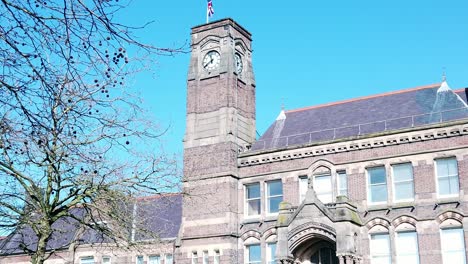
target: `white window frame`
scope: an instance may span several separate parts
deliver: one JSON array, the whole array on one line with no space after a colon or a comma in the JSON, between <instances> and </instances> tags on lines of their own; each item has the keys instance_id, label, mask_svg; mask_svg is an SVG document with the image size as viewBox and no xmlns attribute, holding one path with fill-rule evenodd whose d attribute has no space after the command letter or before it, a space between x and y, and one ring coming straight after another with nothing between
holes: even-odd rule
<instances>
[{"instance_id":1,"label":"white window frame","mask_svg":"<svg viewBox=\"0 0 468 264\"><path fill-rule=\"evenodd\" d=\"M247 264L261 264L262 262L262 253L261 244L257 243L259 244L251 244L245 245L245 250L244 263ZM253 246L258 246L260 249L260 261L253 261L251 262L249 258L250 252L250 247Z\"/></svg>"},{"instance_id":2,"label":"white window frame","mask_svg":"<svg viewBox=\"0 0 468 264\"><path fill-rule=\"evenodd\" d=\"M220 251L219 249L215 249L214 252L214 264L220 264L220 255L221 257Z\"/></svg>"},{"instance_id":3,"label":"white window frame","mask_svg":"<svg viewBox=\"0 0 468 264\"><path fill-rule=\"evenodd\" d=\"M249 183L244 185L244 206L245 204L244 213L244 218L257 218L261 216L262 210L262 192L261 188L262 184L260 182L257 182L253 183ZM249 215L249 201L253 201L254 200L259 200L260 202L260 206L258 214L253 215ZM248 186L252 186L253 185L258 185L259 187L259 197L257 198L248 198Z\"/></svg>"},{"instance_id":4,"label":"white window frame","mask_svg":"<svg viewBox=\"0 0 468 264\"><path fill-rule=\"evenodd\" d=\"M367 201L369 205L380 205L387 204L388 202L388 195L389 193L388 188L387 169L384 165L379 166L369 167L368 167L365 169L366 173L366 185L367 197ZM369 170L375 169L376 168L383 168L385 173L385 179L386 193L387 199L384 201L377 202L373 202L371 198L372 198L371 189L370 179L370 175ZM372 186L380 185L384 185L382 184L373 184Z\"/></svg>"},{"instance_id":5,"label":"white window frame","mask_svg":"<svg viewBox=\"0 0 468 264\"><path fill-rule=\"evenodd\" d=\"M273 247L270 245L275 245L275 248L276 250L277 242L268 242L270 243L266 243L266 264L272 264L276 263L275 252L271 252L272 248ZM273 256L273 259L271 259L271 256Z\"/></svg>"},{"instance_id":6,"label":"white window frame","mask_svg":"<svg viewBox=\"0 0 468 264\"><path fill-rule=\"evenodd\" d=\"M197 251L193 251L192 253L191 260L191 264L198 264L198 253Z\"/></svg>"},{"instance_id":7,"label":"white window frame","mask_svg":"<svg viewBox=\"0 0 468 264\"><path fill-rule=\"evenodd\" d=\"M404 254L400 252L398 252L398 246L397 246L399 243L399 235L406 233L410 233L414 235L416 238L416 252L412 252L416 255L418 262L416 263L410 263L413 264L418 264L420 263L419 252L419 245L418 232L417 234L416 230L409 230L407 231L399 231L395 232L395 248L396 258L397 264L406 264L404 263L399 263L398 261L399 257L404 256L411 255L409 254ZM414 254L410 254L413 255L415 255Z\"/></svg>"},{"instance_id":8,"label":"white window frame","mask_svg":"<svg viewBox=\"0 0 468 264\"><path fill-rule=\"evenodd\" d=\"M173 264L173 254L165 254L164 260L164 264ZM170 261L167 259L170 258Z\"/></svg>"},{"instance_id":9,"label":"white window frame","mask_svg":"<svg viewBox=\"0 0 468 264\"><path fill-rule=\"evenodd\" d=\"M331 171L327 172L313 175L313 187L316 194L317 198L321 201L319 196L322 195L326 194L330 194L330 201L325 202L323 201L321 202L325 204L329 203L333 203L335 200L334 194L333 179ZM330 190L326 192L320 192L320 191L316 189L317 184L316 183L316 178L319 177L329 177L330 179Z\"/></svg>"},{"instance_id":10,"label":"white window frame","mask_svg":"<svg viewBox=\"0 0 468 264\"><path fill-rule=\"evenodd\" d=\"M148 258L148 264L161 264L161 256L156 254L157 255L150 255ZM156 262L151 262L154 260L156 260Z\"/></svg>"},{"instance_id":11,"label":"white window frame","mask_svg":"<svg viewBox=\"0 0 468 264\"><path fill-rule=\"evenodd\" d=\"M414 170L413 166L411 162L407 162L409 163L405 163L393 164L391 166L391 178L393 194L392 200L395 202L399 203L404 202L410 202L414 201L415 193L414 174ZM406 199L401 199L397 200L396 197L396 189L397 191L396 185L399 183L407 183L409 182L413 183L412 184L412 198ZM409 165L411 168L411 173L412 177L411 180L398 181L398 183L395 179L394 166L402 166L405 165ZM388 187L387 189L387 198L388 196Z\"/></svg>"},{"instance_id":12,"label":"white window frame","mask_svg":"<svg viewBox=\"0 0 468 264\"><path fill-rule=\"evenodd\" d=\"M383 233L373 233L369 234L369 245L370 253L369 251L370 264L373 264L372 259L373 261L373 257L388 257L389 259L389 264L392 263L392 246L391 237L389 233L387 232ZM382 235L386 235L388 238L388 255L372 255L372 236L380 236Z\"/></svg>"},{"instance_id":13,"label":"white window frame","mask_svg":"<svg viewBox=\"0 0 468 264\"><path fill-rule=\"evenodd\" d=\"M276 198L281 197L283 202L284 200L284 194L283 183L281 179L275 179L277 180L273 180L267 181L265 183L265 187L266 207L265 212L266 210L266 215L270 216L272 215L276 215L279 213L279 209L278 207L278 212L270 212L270 199L272 198ZM268 192L269 188L269 184L274 183L278 181L281 185L281 195L275 195L269 196Z\"/></svg>"},{"instance_id":14,"label":"white window frame","mask_svg":"<svg viewBox=\"0 0 468 264\"><path fill-rule=\"evenodd\" d=\"M349 197L348 188L348 176L346 170L337 170L336 173L337 191L337 196L344 196ZM343 174L345 179L346 185L346 189L341 189L341 181L340 176L343 176ZM345 194L342 194L342 191L345 190Z\"/></svg>"},{"instance_id":15,"label":"white window frame","mask_svg":"<svg viewBox=\"0 0 468 264\"><path fill-rule=\"evenodd\" d=\"M463 257L464 255L463 261L465 262L456 264L466 264L466 250L465 237L464 230L462 226L457 226L459 227L451 228L441 228L439 232L440 234L441 247L442 263L445 264L455 264L453 263L444 263L443 258L444 260L444 251L445 253L443 242L442 244L443 238L442 238L444 230L445 231L452 230L456 230L459 232L461 232L463 246L460 252L463 252Z\"/></svg>"},{"instance_id":16,"label":"white window frame","mask_svg":"<svg viewBox=\"0 0 468 264\"><path fill-rule=\"evenodd\" d=\"M205 249L202 253L202 263L204 264L208 264L209 262L209 252L206 250Z\"/></svg>"},{"instance_id":17,"label":"white window frame","mask_svg":"<svg viewBox=\"0 0 468 264\"><path fill-rule=\"evenodd\" d=\"M308 175L302 175L298 177L299 187L299 204L303 202L305 200L306 194L308 190L308 183L309 179ZM305 187L304 185L305 183Z\"/></svg>"},{"instance_id":18,"label":"white window frame","mask_svg":"<svg viewBox=\"0 0 468 264\"><path fill-rule=\"evenodd\" d=\"M460 184L459 171L458 160L455 158L457 157L449 157L445 158L440 158L434 159L434 171L436 183L436 189L437 197L440 198L445 198L458 197L460 193ZM439 178L440 178L437 172L437 161L442 160L451 160L451 159L455 161L457 168L457 173L456 175L458 188L458 192L453 194L449 194L443 195L439 194ZM454 175L447 175L442 178L447 178L454 177Z\"/></svg>"}]
</instances>

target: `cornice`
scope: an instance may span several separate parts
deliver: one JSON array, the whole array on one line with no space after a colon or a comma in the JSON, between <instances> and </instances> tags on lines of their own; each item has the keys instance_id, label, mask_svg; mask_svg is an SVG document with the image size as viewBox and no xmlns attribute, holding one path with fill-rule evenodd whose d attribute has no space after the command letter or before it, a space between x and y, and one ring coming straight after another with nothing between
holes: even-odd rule
<instances>
[{"instance_id":1,"label":"cornice","mask_svg":"<svg viewBox=\"0 0 468 264\"><path fill-rule=\"evenodd\" d=\"M295 148L248 155L243 155L238 158L238 166L243 167L260 165L264 164L304 158L309 157L316 157L344 152L364 150L405 144L409 144L432 140L436 140L453 137L468 135L468 124L465 122L461 124L450 125L443 127L428 128L415 131L405 131L389 135L369 137L361 139L352 139L345 141L335 142L306 147L302 146Z\"/></svg>"}]
</instances>

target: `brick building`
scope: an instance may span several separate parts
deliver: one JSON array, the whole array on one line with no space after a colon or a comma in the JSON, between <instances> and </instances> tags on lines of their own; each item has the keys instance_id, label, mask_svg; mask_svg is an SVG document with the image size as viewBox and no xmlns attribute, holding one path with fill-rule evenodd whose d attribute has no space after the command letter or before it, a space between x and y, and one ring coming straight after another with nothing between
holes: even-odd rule
<instances>
[{"instance_id":1,"label":"brick building","mask_svg":"<svg viewBox=\"0 0 468 264\"><path fill-rule=\"evenodd\" d=\"M72 258L75 263L105 263L192 264L244 263L249 264L288 263L319 264L378 264L383 263L466 264L466 246L468 242L468 183L468 122L467 89L451 90L444 79L442 83L300 109L281 112L263 136L256 140L255 119L255 84L250 33L230 18L192 28L192 50L187 83L187 123L184 141L184 194L182 205L167 210L181 210L181 214L167 214L164 220L175 221L178 233L167 238L164 248L148 245L148 251L126 255L96 254L91 250L81 250L79 256Z\"/></svg>"},{"instance_id":2,"label":"brick building","mask_svg":"<svg viewBox=\"0 0 468 264\"><path fill-rule=\"evenodd\" d=\"M466 263L466 232L468 204L468 126L467 89L451 90L446 82L400 91L288 111L282 111L264 135L255 140L255 82L252 64L251 34L232 20L227 19L192 28L192 53L188 76L187 99L187 125L184 143L185 191L190 194L183 202L183 219L176 248L177 263L288 263L339 264L370 263Z\"/></svg>"}]
</instances>

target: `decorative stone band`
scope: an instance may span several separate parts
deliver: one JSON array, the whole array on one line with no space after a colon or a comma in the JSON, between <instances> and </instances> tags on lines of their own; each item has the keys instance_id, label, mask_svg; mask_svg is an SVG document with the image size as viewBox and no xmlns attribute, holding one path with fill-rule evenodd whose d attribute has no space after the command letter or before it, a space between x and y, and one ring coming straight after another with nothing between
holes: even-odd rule
<instances>
[{"instance_id":1,"label":"decorative stone band","mask_svg":"<svg viewBox=\"0 0 468 264\"><path fill-rule=\"evenodd\" d=\"M430 140L434 140L465 135L468 135L468 124L463 124L445 127L419 130L385 136L381 136L372 138L348 140L348 142L332 143L329 144L326 142L317 146L309 147L298 146L296 149L286 150L279 152L271 152L266 154L262 153L255 154L245 153L238 158L238 166L243 167L295 159L299 159L307 157L320 156L337 153L351 151L356 151L364 149L375 148L389 146L412 143Z\"/></svg>"},{"instance_id":2,"label":"decorative stone band","mask_svg":"<svg viewBox=\"0 0 468 264\"><path fill-rule=\"evenodd\" d=\"M289 251L294 252L296 248L306 241L310 239L317 238L327 240L331 242L336 242L336 233L335 229L327 225L320 223L312 222L308 222L297 227L293 229L289 232L288 239Z\"/></svg>"}]
</instances>

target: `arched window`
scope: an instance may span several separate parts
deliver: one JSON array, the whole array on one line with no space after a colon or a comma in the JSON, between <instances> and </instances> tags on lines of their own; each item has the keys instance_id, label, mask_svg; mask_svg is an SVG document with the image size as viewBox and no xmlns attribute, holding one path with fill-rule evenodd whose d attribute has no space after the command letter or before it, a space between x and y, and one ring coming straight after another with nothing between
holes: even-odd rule
<instances>
[{"instance_id":1,"label":"arched window","mask_svg":"<svg viewBox=\"0 0 468 264\"><path fill-rule=\"evenodd\" d=\"M395 230L396 234L395 235L395 242L397 263L410 263L419 264L418 239L416 230L414 225L407 223L400 223Z\"/></svg>"},{"instance_id":2,"label":"arched window","mask_svg":"<svg viewBox=\"0 0 468 264\"><path fill-rule=\"evenodd\" d=\"M322 166L322 167L317 168L313 173L313 187L317 196L318 199L324 203L329 203L333 202L333 192L332 175L330 169Z\"/></svg>"},{"instance_id":3,"label":"arched window","mask_svg":"<svg viewBox=\"0 0 468 264\"><path fill-rule=\"evenodd\" d=\"M389 233L387 227L380 225L376 225L369 230L370 238L370 254L371 264L392 263L391 258L391 246Z\"/></svg>"},{"instance_id":4,"label":"arched window","mask_svg":"<svg viewBox=\"0 0 468 264\"><path fill-rule=\"evenodd\" d=\"M461 223L454 219L448 219L440 224L441 250L442 250L443 264L450 264L454 263L465 264L466 260L464 237L464 233L463 228Z\"/></svg>"}]
</instances>

